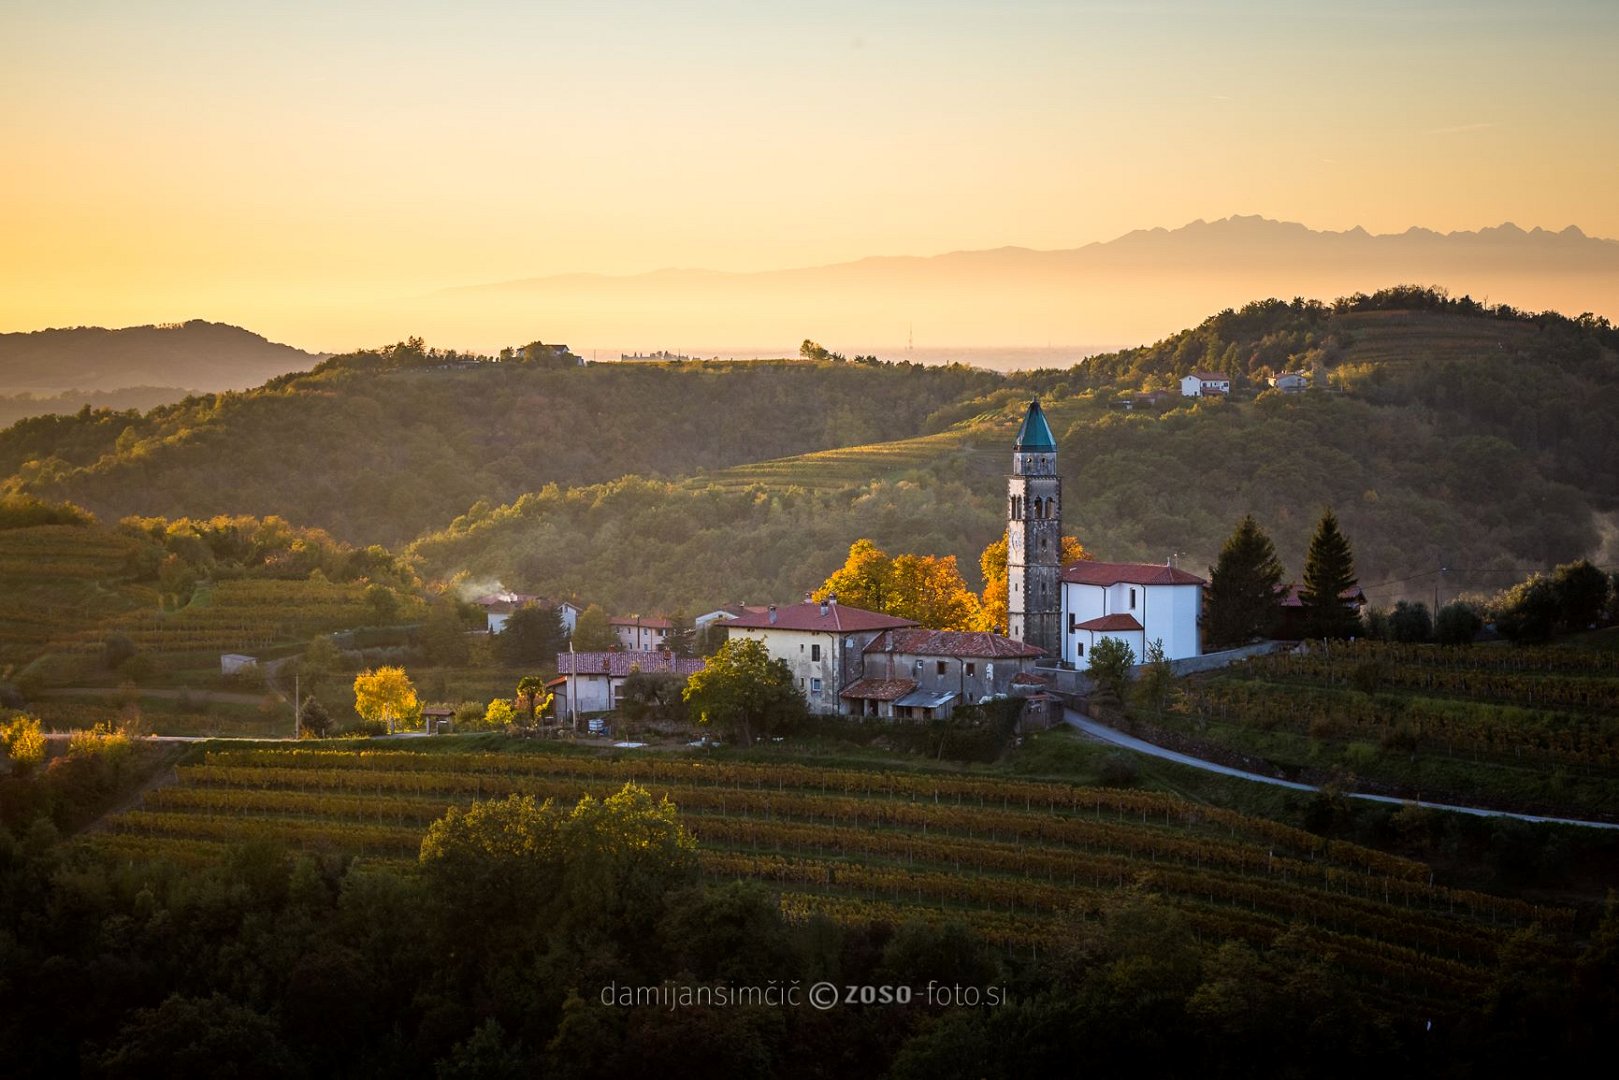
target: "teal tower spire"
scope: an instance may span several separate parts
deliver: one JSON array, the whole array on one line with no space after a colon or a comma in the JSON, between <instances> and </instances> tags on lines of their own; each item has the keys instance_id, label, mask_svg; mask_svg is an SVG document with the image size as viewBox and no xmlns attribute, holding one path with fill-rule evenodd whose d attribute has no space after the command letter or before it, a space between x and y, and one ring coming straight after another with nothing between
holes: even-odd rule
<instances>
[{"instance_id":1,"label":"teal tower spire","mask_svg":"<svg viewBox=\"0 0 1619 1080\"><path fill-rule=\"evenodd\" d=\"M1056 467L1057 445L1038 399L1030 402L1014 443L1012 471L1008 478L1007 575L1009 636L1044 650L1048 656L1061 656L1061 480Z\"/></svg>"}]
</instances>

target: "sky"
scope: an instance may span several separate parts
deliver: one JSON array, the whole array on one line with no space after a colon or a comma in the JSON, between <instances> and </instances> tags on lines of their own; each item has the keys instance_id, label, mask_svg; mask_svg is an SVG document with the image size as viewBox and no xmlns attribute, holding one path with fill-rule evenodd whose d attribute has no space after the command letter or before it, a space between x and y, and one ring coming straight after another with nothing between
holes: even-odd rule
<instances>
[{"instance_id":1,"label":"sky","mask_svg":"<svg viewBox=\"0 0 1619 1080\"><path fill-rule=\"evenodd\" d=\"M670 266L749 271L1012 245L1051 249L1108 240L1131 230L1254 212L1323 229L1474 229L1507 221L1619 238L1619 5L1607 0L1423 3L768 2L304 2L0 0L0 331L206 319L234 322L306 348L326 350L397 339L409 328L363 343L342 313L456 286L571 272L637 273Z\"/></svg>"}]
</instances>

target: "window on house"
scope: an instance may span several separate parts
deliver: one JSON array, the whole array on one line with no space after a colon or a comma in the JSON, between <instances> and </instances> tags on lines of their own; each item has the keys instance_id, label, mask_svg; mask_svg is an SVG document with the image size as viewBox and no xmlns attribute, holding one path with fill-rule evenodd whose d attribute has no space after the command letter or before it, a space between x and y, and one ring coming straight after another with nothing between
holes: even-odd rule
<instances>
[{"instance_id":1,"label":"window on house","mask_svg":"<svg viewBox=\"0 0 1619 1080\"><path fill-rule=\"evenodd\" d=\"M812 678L810 681L811 692L818 694L822 692L822 680L819 678Z\"/></svg>"},{"instance_id":2,"label":"window on house","mask_svg":"<svg viewBox=\"0 0 1619 1080\"><path fill-rule=\"evenodd\" d=\"M1133 611L1137 605L1137 592L1135 588L1131 588L1129 592L1129 606Z\"/></svg>"},{"instance_id":3,"label":"window on house","mask_svg":"<svg viewBox=\"0 0 1619 1080\"><path fill-rule=\"evenodd\" d=\"M936 674L942 676L946 674L947 666L947 662L942 660L936 662Z\"/></svg>"},{"instance_id":4,"label":"window on house","mask_svg":"<svg viewBox=\"0 0 1619 1080\"><path fill-rule=\"evenodd\" d=\"M976 664L972 662L965 663L965 674L969 677L976 677Z\"/></svg>"},{"instance_id":5,"label":"window on house","mask_svg":"<svg viewBox=\"0 0 1619 1080\"><path fill-rule=\"evenodd\" d=\"M810 646L811 661L819 661L821 658L821 645L817 643Z\"/></svg>"},{"instance_id":6,"label":"window on house","mask_svg":"<svg viewBox=\"0 0 1619 1080\"><path fill-rule=\"evenodd\" d=\"M1083 642L1076 643L1076 656L1082 658L1084 655L1085 647Z\"/></svg>"},{"instance_id":7,"label":"window on house","mask_svg":"<svg viewBox=\"0 0 1619 1080\"><path fill-rule=\"evenodd\" d=\"M914 662L914 668L916 673L919 674L922 672L924 662L921 658L917 658Z\"/></svg>"}]
</instances>

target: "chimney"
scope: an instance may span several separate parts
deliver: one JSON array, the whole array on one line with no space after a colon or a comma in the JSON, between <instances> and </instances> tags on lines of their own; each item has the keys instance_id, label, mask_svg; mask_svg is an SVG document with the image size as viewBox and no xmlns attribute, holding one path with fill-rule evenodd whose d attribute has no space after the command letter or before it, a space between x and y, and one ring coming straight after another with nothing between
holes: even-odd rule
<instances>
[{"instance_id":1,"label":"chimney","mask_svg":"<svg viewBox=\"0 0 1619 1080\"><path fill-rule=\"evenodd\" d=\"M804 602L807 604L812 602L812 593L807 591L804 595Z\"/></svg>"},{"instance_id":2,"label":"chimney","mask_svg":"<svg viewBox=\"0 0 1619 1080\"><path fill-rule=\"evenodd\" d=\"M771 603L768 610L768 617L769 621L772 625L776 623L777 619L777 606Z\"/></svg>"},{"instance_id":3,"label":"chimney","mask_svg":"<svg viewBox=\"0 0 1619 1080\"><path fill-rule=\"evenodd\" d=\"M827 616L829 612L829 605L827 599L820 602L820 615L823 617Z\"/></svg>"},{"instance_id":4,"label":"chimney","mask_svg":"<svg viewBox=\"0 0 1619 1080\"><path fill-rule=\"evenodd\" d=\"M830 606L835 609L837 604L837 598L835 593L829 594L827 599Z\"/></svg>"}]
</instances>

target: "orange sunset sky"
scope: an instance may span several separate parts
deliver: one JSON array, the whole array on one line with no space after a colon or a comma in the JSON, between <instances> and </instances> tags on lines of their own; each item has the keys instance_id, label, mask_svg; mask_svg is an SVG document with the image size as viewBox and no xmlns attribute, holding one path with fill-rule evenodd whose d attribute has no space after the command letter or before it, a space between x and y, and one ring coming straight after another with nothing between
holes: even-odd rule
<instances>
[{"instance_id":1,"label":"orange sunset sky","mask_svg":"<svg viewBox=\"0 0 1619 1080\"><path fill-rule=\"evenodd\" d=\"M0 4L0 331L205 318L238 323L309 350L383 343L413 331L399 306L437 289L576 271L627 274L674 266L747 271L1011 245L1065 249L1150 227L1253 212L1331 230L1473 229L1506 221L1619 238L1619 6L1607 0L1524 3L806 3L286 2L11 2ZM505 327L483 339L444 343L498 347Z\"/></svg>"}]
</instances>

